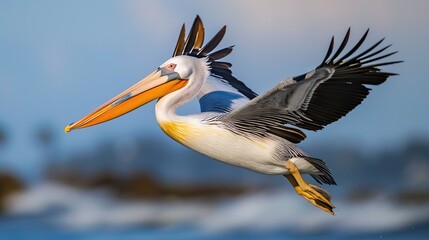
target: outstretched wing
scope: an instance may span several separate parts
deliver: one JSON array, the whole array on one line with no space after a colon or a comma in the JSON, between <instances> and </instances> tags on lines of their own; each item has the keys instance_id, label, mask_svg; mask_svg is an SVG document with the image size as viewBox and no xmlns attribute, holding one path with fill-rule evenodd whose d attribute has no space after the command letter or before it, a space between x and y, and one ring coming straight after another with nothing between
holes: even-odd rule
<instances>
[{"instance_id":1,"label":"outstretched wing","mask_svg":"<svg viewBox=\"0 0 429 240\"><path fill-rule=\"evenodd\" d=\"M384 39L379 41L366 50L358 54L356 52L365 40L369 30L362 37L355 46L341 57L340 56L347 44L350 34L350 28L346 34L344 39L335 53L332 55L334 44L334 38L332 38L328 51L323 61L315 70L303 75L285 80L266 93L255 98L241 108L224 115L223 120L234 127L245 133L259 134L263 135L287 124L310 130L316 131L346 115L364 100L371 89L366 85L378 85L386 81L388 77L397 74L381 71L379 67L401 62L402 61L379 62L397 52L383 53L390 45L376 50Z\"/></svg>"},{"instance_id":2,"label":"outstretched wing","mask_svg":"<svg viewBox=\"0 0 429 240\"><path fill-rule=\"evenodd\" d=\"M216 112L225 113L243 106L251 99L258 95L254 92L243 83L234 77L231 70L232 64L228 62L220 61L219 60L231 53L234 47L232 46L213 52L212 51L216 48L223 38L226 31L226 26L222 27L218 33L203 47L204 37L204 26L199 16L197 16L186 39L185 38L185 25L182 26L174 52L172 56L185 55L193 56L199 58L206 57L210 65L210 75L203 86L197 96L199 100L202 112Z\"/></svg>"}]
</instances>

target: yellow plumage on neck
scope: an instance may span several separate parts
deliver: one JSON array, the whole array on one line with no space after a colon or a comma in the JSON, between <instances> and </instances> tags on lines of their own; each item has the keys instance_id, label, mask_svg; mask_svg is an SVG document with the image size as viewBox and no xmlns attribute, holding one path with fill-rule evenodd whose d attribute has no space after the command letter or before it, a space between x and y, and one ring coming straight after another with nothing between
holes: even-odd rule
<instances>
[{"instance_id":1,"label":"yellow plumage on neck","mask_svg":"<svg viewBox=\"0 0 429 240\"><path fill-rule=\"evenodd\" d=\"M159 125L164 132L169 136L175 140L180 143L185 144L191 140L192 136L195 136L199 132L196 127L189 123L183 122L169 122L163 121L165 122L159 122Z\"/></svg>"}]
</instances>

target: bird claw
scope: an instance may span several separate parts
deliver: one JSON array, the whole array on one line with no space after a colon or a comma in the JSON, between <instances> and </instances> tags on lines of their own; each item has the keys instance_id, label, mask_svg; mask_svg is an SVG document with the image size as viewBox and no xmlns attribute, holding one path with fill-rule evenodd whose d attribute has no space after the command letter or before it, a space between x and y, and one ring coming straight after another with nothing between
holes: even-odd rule
<instances>
[{"instance_id":1,"label":"bird claw","mask_svg":"<svg viewBox=\"0 0 429 240\"><path fill-rule=\"evenodd\" d=\"M292 161L288 161L285 167L291 173L285 176L291 183L295 189L297 193L307 200L315 206L328 213L335 215L333 211L335 207L331 202L331 197L328 192L317 186L308 183L302 178L301 174L296 166Z\"/></svg>"},{"instance_id":2,"label":"bird claw","mask_svg":"<svg viewBox=\"0 0 429 240\"><path fill-rule=\"evenodd\" d=\"M299 185L295 187L296 192L315 206L326 212L331 213L329 214L335 215L333 211L334 206L330 201L331 198L329 194L325 191L319 187L309 184L308 185L303 187L299 186Z\"/></svg>"}]
</instances>

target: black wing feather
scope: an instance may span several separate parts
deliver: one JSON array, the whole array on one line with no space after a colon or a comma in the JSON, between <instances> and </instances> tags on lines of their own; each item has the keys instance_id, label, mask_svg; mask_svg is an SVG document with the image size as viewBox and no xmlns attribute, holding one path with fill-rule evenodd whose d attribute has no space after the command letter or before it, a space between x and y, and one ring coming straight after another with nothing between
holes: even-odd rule
<instances>
[{"instance_id":1,"label":"black wing feather","mask_svg":"<svg viewBox=\"0 0 429 240\"><path fill-rule=\"evenodd\" d=\"M331 39L328 49L327 53L326 54L324 60L323 58L322 64L323 64L327 61L329 57L332 53L334 46L334 35Z\"/></svg>"},{"instance_id":2,"label":"black wing feather","mask_svg":"<svg viewBox=\"0 0 429 240\"><path fill-rule=\"evenodd\" d=\"M346 59L356 52L366 39L369 29L365 33L354 47L337 61L336 59L344 49L348 41L350 34L350 28L346 34L340 46L333 56L328 61L324 60L318 69L328 68L335 71L330 78L324 81L315 89L306 109L300 110L306 118L299 119L295 125L302 128L316 131L331 123L336 121L351 111L363 101L367 96L371 89L364 85L378 85L386 81L388 77L394 75L394 73L382 72L379 67L402 62L400 61L394 61L377 63L376 61L384 59L398 52L395 51L381 56L377 56L392 45L389 45L373 52L373 50L385 39L383 38L367 50L348 60Z\"/></svg>"},{"instance_id":3,"label":"black wing feather","mask_svg":"<svg viewBox=\"0 0 429 240\"><path fill-rule=\"evenodd\" d=\"M371 90L367 85L378 85L386 81L389 76L395 75L395 73L383 72L379 67L403 62L399 61L377 62L395 54L395 52L379 55L390 46L375 50L383 41L383 39L377 42L366 50L354 56L367 38L368 29L356 44L346 53L341 57L339 57L344 50L349 40L350 33L349 29L337 50L333 51L334 42L332 38L326 55L321 64L312 72L288 79L282 82L265 94L254 99L244 106L228 114L225 119L244 132L262 134L277 126L287 124L314 131L320 130L329 124L336 121L351 111L365 99ZM254 127L248 126L249 121ZM254 126L259 127L257 132Z\"/></svg>"},{"instance_id":4,"label":"black wing feather","mask_svg":"<svg viewBox=\"0 0 429 240\"><path fill-rule=\"evenodd\" d=\"M349 28L340 46L332 57L330 61L328 61L333 63L333 62L342 52L346 46L348 42L350 35L350 28Z\"/></svg>"},{"instance_id":5,"label":"black wing feather","mask_svg":"<svg viewBox=\"0 0 429 240\"><path fill-rule=\"evenodd\" d=\"M358 50L365 40L369 32L369 29L367 29L367 30L355 46L347 53L338 60L338 62L342 62L343 61L353 54ZM327 60L325 60L321 62L325 62ZM350 32L350 27L349 30Z\"/></svg>"}]
</instances>

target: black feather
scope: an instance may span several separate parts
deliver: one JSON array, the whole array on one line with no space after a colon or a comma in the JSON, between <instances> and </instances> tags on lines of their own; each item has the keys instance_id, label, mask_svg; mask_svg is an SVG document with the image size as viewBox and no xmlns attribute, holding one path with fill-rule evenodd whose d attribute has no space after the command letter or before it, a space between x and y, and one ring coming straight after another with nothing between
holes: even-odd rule
<instances>
[{"instance_id":1,"label":"black feather","mask_svg":"<svg viewBox=\"0 0 429 240\"><path fill-rule=\"evenodd\" d=\"M226 30L226 26L223 26L217 34L198 52L198 55L207 56L208 54L209 53L216 48L223 38L225 34Z\"/></svg>"},{"instance_id":2,"label":"black feather","mask_svg":"<svg viewBox=\"0 0 429 240\"><path fill-rule=\"evenodd\" d=\"M310 157L306 156L299 156L301 157L308 161L311 164L318 170L319 170L321 174L319 175L315 174L311 174L311 175L317 182L321 184L324 183L331 185L337 185L335 180L333 177L331 172L324 161L320 159Z\"/></svg>"},{"instance_id":3,"label":"black feather","mask_svg":"<svg viewBox=\"0 0 429 240\"><path fill-rule=\"evenodd\" d=\"M185 42L185 24L183 24L180 31L179 35L174 52L173 53L173 57L184 54L183 53L183 50Z\"/></svg>"},{"instance_id":4,"label":"black feather","mask_svg":"<svg viewBox=\"0 0 429 240\"><path fill-rule=\"evenodd\" d=\"M199 27L200 24L202 24L201 21L200 16L199 18L198 14L194 21L192 27L185 43L184 51L183 54L189 53L191 52L196 40L197 34Z\"/></svg>"},{"instance_id":5,"label":"black feather","mask_svg":"<svg viewBox=\"0 0 429 240\"><path fill-rule=\"evenodd\" d=\"M350 32L350 28L349 28L340 46L332 57L328 62L328 64L331 63L333 63L335 59L339 56L344 49L347 44L348 40L349 40Z\"/></svg>"},{"instance_id":6,"label":"black feather","mask_svg":"<svg viewBox=\"0 0 429 240\"><path fill-rule=\"evenodd\" d=\"M233 48L233 46L231 46L220 50L213 53L211 53L207 56L212 60L217 60L222 58L226 56L232 52Z\"/></svg>"},{"instance_id":7,"label":"black feather","mask_svg":"<svg viewBox=\"0 0 429 240\"><path fill-rule=\"evenodd\" d=\"M341 63L342 62L354 53L355 53L358 48L359 50L359 48L365 40L369 32L369 29L367 29L367 30L355 46L347 53L343 56L337 61ZM350 28L349 29L350 31Z\"/></svg>"},{"instance_id":8,"label":"black feather","mask_svg":"<svg viewBox=\"0 0 429 240\"><path fill-rule=\"evenodd\" d=\"M326 54L324 59L323 60L321 65L325 64L327 60L331 54L333 50L334 44L334 35L331 39L331 41L329 45L328 50Z\"/></svg>"},{"instance_id":9,"label":"black feather","mask_svg":"<svg viewBox=\"0 0 429 240\"><path fill-rule=\"evenodd\" d=\"M183 25L179 37L179 39L174 52L173 56L182 55L186 55L201 58L207 57L208 59L211 70L211 75L215 76L222 79L241 93L248 98L252 99L258 95L245 85L245 84L234 77L231 70L232 64L224 61L218 61L232 52L234 46L227 47L212 53L211 53L220 43L224 36L226 31L226 26L223 26L220 30L206 45L201 48L202 42L204 38L204 30L203 23L198 15L194 21L194 22L186 41L184 39L185 31Z\"/></svg>"}]
</instances>

